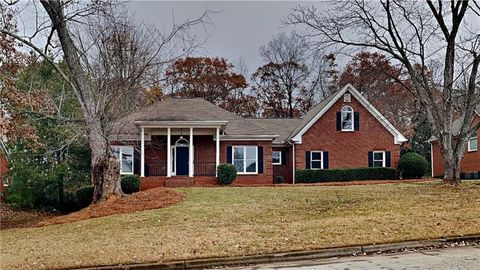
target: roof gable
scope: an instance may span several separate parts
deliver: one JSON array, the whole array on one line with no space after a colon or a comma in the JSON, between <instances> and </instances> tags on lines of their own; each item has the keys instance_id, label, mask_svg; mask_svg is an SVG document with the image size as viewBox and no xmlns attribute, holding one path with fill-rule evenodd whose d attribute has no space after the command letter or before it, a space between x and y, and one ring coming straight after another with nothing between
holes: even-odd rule
<instances>
[{"instance_id":1,"label":"roof gable","mask_svg":"<svg viewBox=\"0 0 480 270\"><path fill-rule=\"evenodd\" d=\"M292 133L290 136L291 140L301 144L303 134L309 130L347 91L353 95L362 105L368 111L394 136L394 143L397 144L407 141L407 140L385 117L357 90L350 84L348 84L339 91L335 93L328 97L310 110L302 120L302 121Z\"/></svg>"}]
</instances>

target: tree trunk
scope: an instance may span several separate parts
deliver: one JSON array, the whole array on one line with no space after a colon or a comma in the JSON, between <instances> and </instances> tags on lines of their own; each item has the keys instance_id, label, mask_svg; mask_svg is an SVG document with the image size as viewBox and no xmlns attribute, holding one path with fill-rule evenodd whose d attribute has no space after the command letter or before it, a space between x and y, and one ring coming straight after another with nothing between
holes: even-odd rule
<instances>
[{"instance_id":1,"label":"tree trunk","mask_svg":"<svg viewBox=\"0 0 480 270\"><path fill-rule=\"evenodd\" d=\"M91 177L94 188L94 194L93 203L104 201L114 195L123 196L120 180L118 163L112 153L110 149L107 137L102 126L102 107L106 104L99 104L95 97L96 91L91 84L87 73L81 64L79 53L69 32L67 26L67 20L64 11L64 2L51 0L42 0L41 2L49 16L57 33L67 65L71 74L77 98L81 106L83 113L91 150Z\"/></svg>"},{"instance_id":2,"label":"tree trunk","mask_svg":"<svg viewBox=\"0 0 480 270\"><path fill-rule=\"evenodd\" d=\"M451 144L451 139L450 141L450 145L444 145L447 143L443 140L439 140L439 144L442 155L444 166L444 182L452 185L456 186L460 184L460 174L461 170L460 167L460 163L462 158L461 154L457 156Z\"/></svg>"},{"instance_id":3,"label":"tree trunk","mask_svg":"<svg viewBox=\"0 0 480 270\"><path fill-rule=\"evenodd\" d=\"M113 155L108 141L98 129L89 130L89 144L92 151L91 154L91 179L94 186L94 194L93 203L96 203L108 200L112 196L124 196L124 195L121 189L121 184L119 172L120 170L118 161Z\"/></svg>"}]
</instances>

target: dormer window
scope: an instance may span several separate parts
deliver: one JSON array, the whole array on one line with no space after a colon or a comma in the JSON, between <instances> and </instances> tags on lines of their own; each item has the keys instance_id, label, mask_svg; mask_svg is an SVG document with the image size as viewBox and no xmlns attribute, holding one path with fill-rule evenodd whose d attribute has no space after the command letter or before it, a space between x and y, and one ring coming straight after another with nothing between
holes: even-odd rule
<instances>
[{"instance_id":1,"label":"dormer window","mask_svg":"<svg viewBox=\"0 0 480 270\"><path fill-rule=\"evenodd\" d=\"M354 131L354 113L353 108L347 105L343 107L341 111L341 131Z\"/></svg>"}]
</instances>

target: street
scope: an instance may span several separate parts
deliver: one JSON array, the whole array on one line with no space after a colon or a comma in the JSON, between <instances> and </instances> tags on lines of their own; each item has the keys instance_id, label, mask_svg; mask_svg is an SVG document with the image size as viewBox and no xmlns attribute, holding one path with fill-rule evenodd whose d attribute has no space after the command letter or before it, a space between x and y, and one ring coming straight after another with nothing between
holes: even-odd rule
<instances>
[{"instance_id":1,"label":"street","mask_svg":"<svg viewBox=\"0 0 480 270\"><path fill-rule=\"evenodd\" d=\"M335 258L305 261L290 262L243 267L228 268L231 269L249 269L253 270L268 269L280 269L284 270L291 269L318 270L364 270L362 269L374 270L378 269L385 270L415 269L422 270L473 270L480 269L480 246L475 247L468 247L425 250L409 253L382 254L366 256L355 257Z\"/></svg>"}]
</instances>

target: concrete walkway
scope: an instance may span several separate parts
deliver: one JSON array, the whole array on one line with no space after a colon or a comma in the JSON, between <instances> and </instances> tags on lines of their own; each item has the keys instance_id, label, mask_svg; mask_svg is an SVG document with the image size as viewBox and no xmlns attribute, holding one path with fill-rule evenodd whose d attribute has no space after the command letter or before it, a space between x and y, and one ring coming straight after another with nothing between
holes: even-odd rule
<instances>
[{"instance_id":1,"label":"concrete walkway","mask_svg":"<svg viewBox=\"0 0 480 270\"><path fill-rule=\"evenodd\" d=\"M429 270L480 270L480 246L463 247L428 250L422 250L417 252L405 253L382 254L366 256L339 258L335 258L316 260L281 263L243 267L227 268L230 269L248 269L252 270L269 269L280 269L284 270L291 269L318 270L400 270L406 269Z\"/></svg>"}]
</instances>

